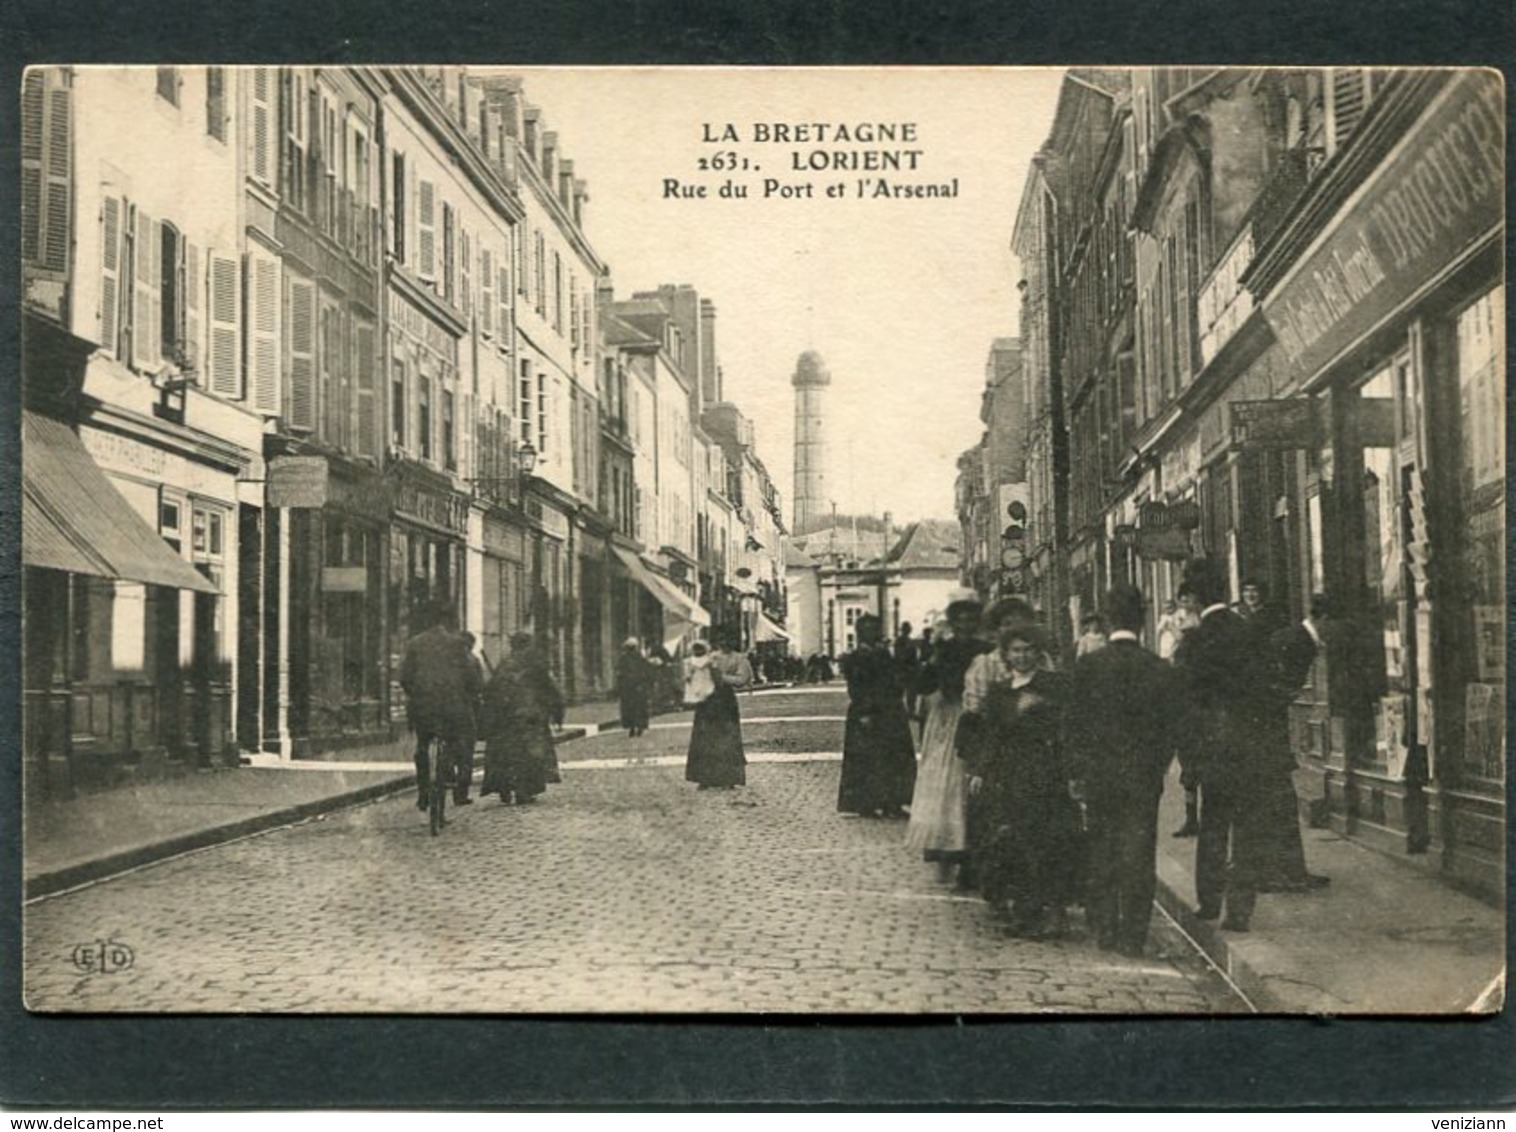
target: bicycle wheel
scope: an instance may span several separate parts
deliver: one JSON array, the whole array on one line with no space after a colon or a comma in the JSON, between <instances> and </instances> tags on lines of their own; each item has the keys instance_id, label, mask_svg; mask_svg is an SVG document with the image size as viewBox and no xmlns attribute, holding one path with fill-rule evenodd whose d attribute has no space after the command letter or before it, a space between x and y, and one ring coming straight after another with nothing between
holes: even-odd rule
<instances>
[{"instance_id":1,"label":"bicycle wheel","mask_svg":"<svg viewBox=\"0 0 1516 1132\"><path fill-rule=\"evenodd\" d=\"M430 832L432 836L438 835L445 823L445 814L447 791L448 787L441 772L443 760L440 756L441 741L436 740L430 755L430 791L429 810Z\"/></svg>"}]
</instances>

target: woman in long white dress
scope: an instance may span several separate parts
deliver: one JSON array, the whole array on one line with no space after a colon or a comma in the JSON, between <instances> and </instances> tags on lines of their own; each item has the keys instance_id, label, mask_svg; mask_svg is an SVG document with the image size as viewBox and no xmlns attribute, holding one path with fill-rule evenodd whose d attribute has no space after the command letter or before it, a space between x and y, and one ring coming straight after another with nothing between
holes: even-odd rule
<instances>
[{"instance_id":1,"label":"woman in long white dress","mask_svg":"<svg viewBox=\"0 0 1516 1132\"><path fill-rule=\"evenodd\" d=\"M942 880L949 880L955 867L966 861L968 848L966 814L967 778L956 748L958 724L961 715L965 676L974 659L992 648L977 636L982 605L971 590L956 591L948 604L948 633L937 635L932 653L920 671L918 690L928 710L920 744L920 762L913 795L906 837L907 848L920 851L926 861L936 862Z\"/></svg>"}]
</instances>

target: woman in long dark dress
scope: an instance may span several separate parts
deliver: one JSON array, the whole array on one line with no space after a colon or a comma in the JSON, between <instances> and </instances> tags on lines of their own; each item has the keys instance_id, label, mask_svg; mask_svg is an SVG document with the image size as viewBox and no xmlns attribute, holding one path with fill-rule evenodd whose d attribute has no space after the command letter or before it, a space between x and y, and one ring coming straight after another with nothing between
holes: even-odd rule
<instances>
[{"instance_id":1,"label":"woman in long dark dress","mask_svg":"<svg viewBox=\"0 0 1516 1132\"><path fill-rule=\"evenodd\" d=\"M745 785L745 759L736 691L752 682L751 668L746 658L739 653L719 648L700 666L687 661L687 671L692 677L696 667L707 667L713 686L695 705L693 725L687 758L686 779L697 784L700 789L726 789ZM695 649L704 649L703 644L697 644Z\"/></svg>"},{"instance_id":2,"label":"woman in long dark dress","mask_svg":"<svg viewBox=\"0 0 1516 1132\"><path fill-rule=\"evenodd\" d=\"M1009 907L1012 935L1034 937L1062 932L1066 908L1075 895L1081 840L1081 817L1071 792L1061 744L1062 711L1066 697L1065 676L1042 667L1046 646L1039 627L1012 621L1001 626L998 649L1011 677L990 689L981 710L981 723L967 751L970 792L982 818L982 839L975 845L975 871L984 897L998 909Z\"/></svg>"},{"instance_id":3,"label":"woman in long dark dress","mask_svg":"<svg viewBox=\"0 0 1516 1132\"><path fill-rule=\"evenodd\" d=\"M915 753L899 666L881 642L880 618L869 614L859 618L855 627L859 644L856 650L843 659L843 672L848 685L849 701L844 733L843 754L837 811L868 816L903 817L912 797L916 772Z\"/></svg>"},{"instance_id":4,"label":"woman in long dark dress","mask_svg":"<svg viewBox=\"0 0 1516 1132\"><path fill-rule=\"evenodd\" d=\"M646 732L649 722L649 686L653 670L642 656L636 638L627 638L617 661L616 677L620 708L620 719L630 738L635 738Z\"/></svg>"},{"instance_id":5,"label":"woman in long dark dress","mask_svg":"<svg viewBox=\"0 0 1516 1132\"><path fill-rule=\"evenodd\" d=\"M561 782L552 735L552 725L562 723L564 702L530 633L511 636L511 653L496 670L484 693L484 715L487 723L485 775L481 794L498 794L503 802L530 803L543 793L549 783Z\"/></svg>"}]
</instances>

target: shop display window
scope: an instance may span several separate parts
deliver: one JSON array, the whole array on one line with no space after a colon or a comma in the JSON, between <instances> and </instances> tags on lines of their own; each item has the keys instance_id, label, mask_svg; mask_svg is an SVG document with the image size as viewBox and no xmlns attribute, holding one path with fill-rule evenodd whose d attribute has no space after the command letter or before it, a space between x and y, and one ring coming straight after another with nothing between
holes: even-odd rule
<instances>
[{"instance_id":1,"label":"shop display window","mask_svg":"<svg viewBox=\"0 0 1516 1132\"><path fill-rule=\"evenodd\" d=\"M1455 319L1461 443L1459 504L1465 597L1461 614L1467 618L1461 669L1465 718L1464 768L1467 775L1499 784L1505 777L1505 521L1504 288L1500 286L1477 299Z\"/></svg>"}]
</instances>

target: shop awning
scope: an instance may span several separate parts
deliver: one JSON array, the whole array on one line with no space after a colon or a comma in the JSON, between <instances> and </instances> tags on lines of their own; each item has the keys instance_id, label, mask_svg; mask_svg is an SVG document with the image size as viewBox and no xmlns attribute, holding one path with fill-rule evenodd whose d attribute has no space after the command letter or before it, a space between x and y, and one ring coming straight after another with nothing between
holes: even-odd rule
<instances>
[{"instance_id":1,"label":"shop awning","mask_svg":"<svg viewBox=\"0 0 1516 1132\"><path fill-rule=\"evenodd\" d=\"M711 622L709 613L696 602L649 569L638 556L620 546L613 546L613 550L626 567L631 576L662 605L667 615L663 645L670 651L691 628L709 626Z\"/></svg>"},{"instance_id":2,"label":"shop awning","mask_svg":"<svg viewBox=\"0 0 1516 1132\"><path fill-rule=\"evenodd\" d=\"M758 613L754 629L754 636L757 641L778 640L788 641L792 638L782 627L762 613Z\"/></svg>"},{"instance_id":3,"label":"shop awning","mask_svg":"<svg viewBox=\"0 0 1516 1132\"><path fill-rule=\"evenodd\" d=\"M175 554L166 542L141 518L91 458L76 433L61 421L28 411L23 413L23 525L22 560L27 565L215 594L218 588Z\"/></svg>"}]
</instances>

